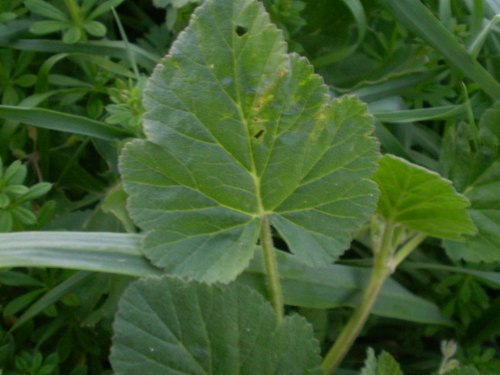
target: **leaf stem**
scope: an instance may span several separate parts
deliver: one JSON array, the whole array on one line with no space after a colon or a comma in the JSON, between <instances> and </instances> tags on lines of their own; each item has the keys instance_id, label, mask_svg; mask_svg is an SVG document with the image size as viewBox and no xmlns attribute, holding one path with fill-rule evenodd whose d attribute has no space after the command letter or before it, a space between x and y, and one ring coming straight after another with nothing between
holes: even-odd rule
<instances>
[{"instance_id":1,"label":"leaf stem","mask_svg":"<svg viewBox=\"0 0 500 375\"><path fill-rule=\"evenodd\" d=\"M272 237L271 229L268 218L266 216L262 216L261 221L261 233L260 237L261 245L263 250L265 263L268 286L272 304L276 314L278 322L281 323L283 319L284 314L283 301L279 273L276 260Z\"/></svg>"},{"instance_id":2,"label":"leaf stem","mask_svg":"<svg viewBox=\"0 0 500 375\"><path fill-rule=\"evenodd\" d=\"M419 245L427 238L427 235L422 233L418 233L413 237L399 250L397 252L394 257L394 266L396 267Z\"/></svg>"},{"instance_id":3,"label":"leaf stem","mask_svg":"<svg viewBox=\"0 0 500 375\"><path fill-rule=\"evenodd\" d=\"M392 262L392 258L394 246L394 225L389 221L385 227L381 243L379 249L374 249L375 256L374 260L373 269L369 283L365 289L360 303L355 309L353 314L335 342L323 360L322 367L326 375L334 373L340 364L356 339L369 316L378 295L385 281L394 269Z\"/></svg>"}]
</instances>

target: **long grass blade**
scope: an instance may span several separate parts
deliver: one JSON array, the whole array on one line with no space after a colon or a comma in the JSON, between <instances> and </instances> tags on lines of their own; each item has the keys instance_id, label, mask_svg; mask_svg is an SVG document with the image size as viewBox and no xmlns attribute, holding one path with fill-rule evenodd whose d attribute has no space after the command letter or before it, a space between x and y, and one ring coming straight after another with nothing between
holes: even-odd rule
<instances>
[{"instance_id":1,"label":"long grass blade","mask_svg":"<svg viewBox=\"0 0 500 375\"><path fill-rule=\"evenodd\" d=\"M0 105L0 118L30 125L41 128L49 129L87 136L105 140L114 140L126 138L132 135L120 128L84 117L45 109L35 108L28 108Z\"/></svg>"},{"instance_id":2,"label":"long grass blade","mask_svg":"<svg viewBox=\"0 0 500 375\"><path fill-rule=\"evenodd\" d=\"M22 50L39 52L60 53L84 53L92 55L98 55L124 59L128 59L129 49L133 54L137 63L148 70L152 70L156 64L160 61L160 57L137 46L130 44L128 50L124 42L120 41L96 41L80 42L76 44L66 44L61 41L56 40L30 39L20 39L9 43L0 43L0 46L4 46L15 49Z\"/></svg>"}]
</instances>

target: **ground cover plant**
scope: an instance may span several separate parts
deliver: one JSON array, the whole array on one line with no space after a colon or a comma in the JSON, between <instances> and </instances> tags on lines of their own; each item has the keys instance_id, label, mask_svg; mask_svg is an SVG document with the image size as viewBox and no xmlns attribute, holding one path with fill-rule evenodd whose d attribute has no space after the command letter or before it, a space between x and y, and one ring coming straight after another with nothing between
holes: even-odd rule
<instances>
[{"instance_id":1,"label":"ground cover plant","mask_svg":"<svg viewBox=\"0 0 500 375\"><path fill-rule=\"evenodd\" d=\"M495 0L422 2L406 0L353 1L245 0L169 1L26 0L0 3L0 268L0 374L383 374L499 374L500 364L497 351L500 242L499 188L500 184L499 4Z\"/></svg>"}]
</instances>

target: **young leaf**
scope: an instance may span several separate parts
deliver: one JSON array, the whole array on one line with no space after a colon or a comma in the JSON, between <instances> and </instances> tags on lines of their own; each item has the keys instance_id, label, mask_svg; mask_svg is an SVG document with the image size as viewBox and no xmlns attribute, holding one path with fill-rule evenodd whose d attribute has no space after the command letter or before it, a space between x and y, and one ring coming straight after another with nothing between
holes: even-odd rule
<instances>
[{"instance_id":1,"label":"young leaf","mask_svg":"<svg viewBox=\"0 0 500 375\"><path fill-rule=\"evenodd\" d=\"M375 177L381 191L378 207L378 211L387 221L400 223L410 229L440 238L459 239L465 234L475 234L475 227L465 209L469 204L468 200L453 189L451 182L426 169L408 162L403 159L390 155L385 155L380 161L379 168Z\"/></svg>"},{"instance_id":2,"label":"young leaf","mask_svg":"<svg viewBox=\"0 0 500 375\"><path fill-rule=\"evenodd\" d=\"M361 370L360 375L404 375L399 365L393 357L388 353L384 351L376 358L374 350L372 348L368 348L367 353L367 357L365 361L363 369Z\"/></svg>"},{"instance_id":3,"label":"young leaf","mask_svg":"<svg viewBox=\"0 0 500 375\"><path fill-rule=\"evenodd\" d=\"M312 326L299 316L288 316L279 325L271 307L259 294L247 287L235 284L225 285L209 285L193 282L186 282L179 279L165 277L143 279L131 285L124 294L120 302L114 325L114 333L111 360L114 370L122 375L134 375L140 373L151 375L180 374L236 374L288 374L292 375L321 374L318 342L314 338Z\"/></svg>"},{"instance_id":4,"label":"young leaf","mask_svg":"<svg viewBox=\"0 0 500 375\"><path fill-rule=\"evenodd\" d=\"M228 281L235 278L245 267L253 255L262 220L268 220L298 257L310 264L324 264L337 258L349 244L352 234L366 219L373 209L377 195L376 186L369 181L377 159L376 144L369 135L372 131L372 121L362 103L351 97L330 101L327 88L304 59L286 54L283 36L270 21L261 4L252 0L208 0L194 13L191 23L174 44L169 54L155 70L145 89L145 131L148 141L136 140L125 147L121 160L121 169L132 218L147 234L144 245L145 254L156 265L176 274L208 281Z\"/></svg>"},{"instance_id":5,"label":"young leaf","mask_svg":"<svg viewBox=\"0 0 500 375\"><path fill-rule=\"evenodd\" d=\"M478 229L478 234L474 236L465 236L465 242L445 241L444 245L450 257L475 262L495 262L500 261L500 199L499 195L500 185L500 102L497 102L493 107L486 111L479 123L479 149L475 151L471 149L469 141L470 134L464 129L457 128L449 130L445 138L442 160L445 168L457 187L471 202L470 214L474 223Z\"/></svg>"}]
</instances>

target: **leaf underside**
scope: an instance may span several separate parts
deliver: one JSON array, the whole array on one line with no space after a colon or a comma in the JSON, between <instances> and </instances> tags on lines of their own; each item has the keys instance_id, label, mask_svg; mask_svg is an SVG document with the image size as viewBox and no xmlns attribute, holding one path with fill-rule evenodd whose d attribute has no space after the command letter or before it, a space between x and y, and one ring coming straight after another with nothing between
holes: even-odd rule
<instances>
[{"instance_id":1,"label":"leaf underside","mask_svg":"<svg viewBox=\"0 0 500 375\"><path fill-rule=\"evenodd\" d=\"M380 161L378 170L375 177L381 192L378 208L379 213L389 222L398 223L412 230L440 238L460 240L464 234L475 234L475 228L466 210L470 202L464 196L456 192L450 182L437 174L393 155L385 155Z\"/></svg>"},{"instance_id":2,"label":"leaf underside","mask_svg":"<svg viewBox=\"0 0 500 375\"><path fill-rule=\"evenodd\" d=\"M456 171L450 171L453 180L457 186L471 202L470 213L472 219L478 230L477 236L465 236L464 242L445 241L444 245L449 256L455 259L464 259L471 262L500 262L500 114L500 102L497 102L493 107L486 111L479 123L479 150L475 152L468 150L470 140L463 134L447 134L447 143L452 142L457 143L460 149L450 151L456 155L451 156L450 161L457 164ZM456 137L452 141L450 137Z\"/></svg>"},{"instance_id":3,"label":"leaf underside","mask_svg":"<svg viewBox=\"0 0 500 375\"><path fill-rule=\"evenodd\" d=\"M332 262L347 248L354 232L363 224L376 206L377 192L375 184L369 180L376 168L377 144L371 137L372 123L364 104L351 96L331 101L327 88L305 59L287 53L283 35L270 21L261 4L253 0L208 0L194 13L190 23L155 70L145 89L145 132L148 140L136 140L126 145L121 160L121 172L129 199L129 210L133 219L147 234L144 244L145 255L156 265L172 273L206 281L230 281L242 272L252 257L259 235L262 218L266 217L295 255L312 266Z\"/></svg>"},{"instance_id":4,"label":"leaf underside","mask_svg":"<svg viewBox=\"0 0 500 375\"><path fill-rule=\"evenodd\" d=\"M318 342L314 338L312 326L298 315L288 316L279 325L271 307L258 293L247 287L235 284L224 285L218 284L208 285L195 282L186 282L175 278L163 277L159 278L146 278L132 284L123 295L115 321L111 361L116 372L125 375L145 374L150 375L206 374L221 375L242 374L255 375L288 374L292 375L321 374Z\"/></svg>"}]
</instances>

